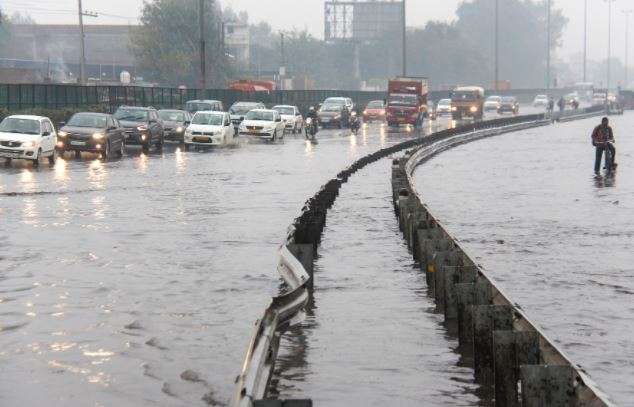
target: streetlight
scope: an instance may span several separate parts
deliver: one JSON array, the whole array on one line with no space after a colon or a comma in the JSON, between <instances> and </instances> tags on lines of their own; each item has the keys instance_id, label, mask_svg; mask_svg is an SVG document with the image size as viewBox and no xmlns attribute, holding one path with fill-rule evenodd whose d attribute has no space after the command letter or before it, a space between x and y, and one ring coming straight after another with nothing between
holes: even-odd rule
<instances>
[{"instance_id":1,"label":"streetlight","mask_svg":"<svg viewBox=\"0 0 634 407\"><path fill-rule=\"evenodd\" d=\"M625 30L625 67L624 86L627 90L629 84L628 77L628 67L629 45L629 17L634 11L631 9L621 11L624 13L626 21Z\"/></svg>"},{"instance_id":2,"label":"streetlight","mask_svg":"<svg viewBox=\"0 0 634 407\"><path fill-rule=\"evenodd\" d=\"M583 82L586 83L587 81L587 26L587 13L588 9L587 4L587 0L585 0L584 3L584 34L583 61Z\"/></svg>"},{"instance_id":3,"label":"streetlight","mask_svg":"<svg viewBox=\"0 0 634 407\"><path fill-rule=\"evenodd\" d=\"M546 88L550 90L551 84L551 67L550 69L551 61L551 0L547 0L547 55L546 78L547 84Z\"/></svg>"},{"instance_id":4,"label":"streetlight","mask_svg":"<svg viewBox=\"0 0 634 407\"><path fill-rule=\"evenodd\" d=\"M617 0L603 0L608 3L608 47L607 71L607 77L606 96L609 92L610 86L611 72L610 74L611 68L611 29L612 11L611 13L612 7L612 3ZM606 100L607 102L607 97Z\"/></svg>"},{"instance_id":5,"label":"streetlight","mask_svg":"<svg viewBox=\"0 0 634 407\"><path fill-rule=\"evenodd\" d=\"M494 87L495 91L498 91L499 81L499 36L498 38L499 32L499 0L495 0L495 25L494 23L495 35L494 33L495 38L494 43L495 41L495 54L494 61L495 59L494 76Z\"/></svg>"}]
</instances>

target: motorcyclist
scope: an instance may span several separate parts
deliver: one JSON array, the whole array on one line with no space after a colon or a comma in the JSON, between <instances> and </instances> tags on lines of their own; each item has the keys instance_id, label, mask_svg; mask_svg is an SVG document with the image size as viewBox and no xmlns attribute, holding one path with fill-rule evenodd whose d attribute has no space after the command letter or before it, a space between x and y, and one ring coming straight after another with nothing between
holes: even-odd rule
<instances>
[{"instance_id":1,"label":"motorcyclist","mask_svg":"<svg viewBox=\"0 0 634 407\"><path fill-rule=\"evenodd\" d=\"M603 153L607 147L611 153L613 158L612 167L616 167L616 163L614 158L616 155L616 150L614 146L614 137L612 128L609 125L609 121L607 117L604 117L600 125L599 125L593 130L592 137L592 145L596 148L594 172L598 176ZM606 169L608 164L606 161Z\"/></svg>"},{"instance_id":2,"label":"motorcyclist","mask_svg":"<svg viewBox=\"0 0 634 407\"><path fill-rule=\"evenodd\" d=\"M312 121L311 126L313 126L313 129L316 130L318 122L318 115L316 110L314 106L310 106L309 110L306 117L311 119ZM316 133L316 131L307 131L307 134L312 134Z\"/></svg>"}]
</instances>

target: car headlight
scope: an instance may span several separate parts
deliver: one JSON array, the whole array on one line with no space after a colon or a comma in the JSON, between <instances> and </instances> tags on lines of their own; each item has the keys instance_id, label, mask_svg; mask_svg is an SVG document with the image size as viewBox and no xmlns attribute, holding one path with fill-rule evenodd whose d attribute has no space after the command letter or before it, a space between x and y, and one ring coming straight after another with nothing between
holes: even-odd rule
<instances>
[{"instance_id":1,"label":"car headlight","mask_svg":"<svg viewBox=\"0 0 634 407\"><path fill-rule=\"evenodd\" d=\"M101 140L106 136L102 133L94 133L92 136L93 139L96 140Z\"/></svg>"},{"instance_id":2,"label":"car headlight","mask_svg":"<svg viewBox=\"0 0 634 407\"><path fill-rule=\"evenodd\" d=\"M470 109L471 112L474 113L478 111L478 110L477 106L472 106Z\"/></svg>"},{"instance_id":3,"label":"car headlight","mask_svg":"<svg viewBox=\"0 0 634 407\"><path fill-rule=\"evenodd\" d=\"M27 142L23 142L21 146L27 148L31 148L35 147L36 143L33 141L29 141Z\"/></svg>"},{"instance_id":4,"label":"car headlight","mask_svg":"<svg viewBox=\"0 0 634 407\"><path fill-rule=\"evenodd\" d=\"M57 133L58 137L64 138L68 136L68 133L64 131L60 131Z\"/></svg>"},{"instance_id":5,"label":"car headlight","mask_svg":"<svg viewBox=\"0 0 634 407\"><path fill-rule=\"evenodd\" d=\"M139 131L147 131L148 129L149 128L145 125L140 125L142 126L138 126L137 129Z\"/></svg>"},{"instance_id":6,"label":"car headlight","mask_svg":"<svg viewBox=\"0 0 634 407\"><path fill-rule=\"evenodd\" d=\"M183 127L180 126L176 128L176 132L178 133L183 132L184 128L183 130Z\"/></svg>"},{"instance_id":7,"label":"car headlight","mask_svg":"<svg viewBox=\"0 0 634 407\"><path fill-rule=\"evenodd\" d=\"M341 115L338 115L334 116L335 121L336 120L339 120L341 117Z\"/></svg>"},{"instance_id":8,"label":"car headlight","mask_svg":"<svg viewBox=\"0 0 634 407\"><path fill-rule=\"evenodd\" d=\"M452 112L453 111L457 111L458 110L457 107L453 106L454 107L451 107Z\"/></svg>"}]
</instances>

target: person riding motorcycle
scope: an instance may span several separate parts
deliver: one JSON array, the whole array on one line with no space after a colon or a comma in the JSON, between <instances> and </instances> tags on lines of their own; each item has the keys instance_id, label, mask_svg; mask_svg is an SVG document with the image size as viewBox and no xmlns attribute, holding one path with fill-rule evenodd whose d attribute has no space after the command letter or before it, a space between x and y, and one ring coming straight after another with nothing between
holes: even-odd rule
<instances>
[{"instance_id":1,"label":"person riding motorcycle","mask_svg":"<svg viewBox=\"0 0 634 407\"><path fill-rule=\"evenodd\" d=\"M307 136L309 135L313 135L317 133L318 119L318 115L316 110L314 106L311 106L308 112L306 117L307 119L311 119L311 123L310 124L311 128L310 129L306 129Z\"/></svg>"}]
</instances>

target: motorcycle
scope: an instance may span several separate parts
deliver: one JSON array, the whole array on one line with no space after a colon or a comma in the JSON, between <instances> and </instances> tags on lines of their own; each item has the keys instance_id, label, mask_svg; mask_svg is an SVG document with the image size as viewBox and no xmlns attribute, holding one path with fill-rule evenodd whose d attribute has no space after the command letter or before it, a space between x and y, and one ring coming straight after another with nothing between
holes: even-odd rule
<instances>
[{"instance_id":1,"label":"motorcycle","mask_svg":"<svg viewBox=\"0 0 634 407\"><path fill-rule=\"evenodd\" d=\"M306 136L307 140L308 138L312 138L314 139L316 134L318 130L317 125L317 123L315 119L311 117L307 117L305 122Z\"/></svg>"},{"instance_id":2,"label":"motorcycle","mask_svg":"<svg viewBox=\"0 0 634 407\"><path fill-rule=\"evenodd\" d=\"M353 111L350 116L350 128L353 134L357 135L361 125L360 120L357 115L357 113Z\"/></svg>"}]
</instances>

